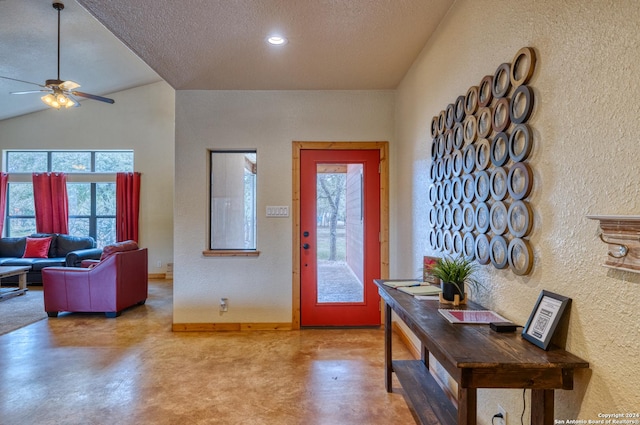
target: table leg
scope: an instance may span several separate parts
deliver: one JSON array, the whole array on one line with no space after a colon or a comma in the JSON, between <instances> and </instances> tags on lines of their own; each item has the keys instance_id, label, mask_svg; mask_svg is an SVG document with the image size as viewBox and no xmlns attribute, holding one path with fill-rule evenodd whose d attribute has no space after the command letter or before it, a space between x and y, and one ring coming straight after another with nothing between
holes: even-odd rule
<instances>
[{"instance_id":1,"label":"table leg","mask_svg":"<svg viewBox=\"0 0 640 425\"><path fill-rule=\"evenodd\" d=\"M18 288L21 289L26 289L27 287L27 272L24 272L19 275L19 279Z\"/></svg>"},{"instance_id":2,"label":"table leg","mask_svg":"<svg viewBox=\"0 0 640 425\"><path fill-rule=\"evenodd\" d=\"M429 352L424 344L421 344L421 359L426 368L429 369Z\"/></svg>"},{"instance_id":3,"label":"table leg","mask_svg":"<svg viewBox=\"0 0 640 425\"><path fill-rule=\"evenodd\" d=\"M550 425L554 423L554 390L532 389L531 396L531 425Z\"/></svg>"},{"instance_id":4,"label":"table leg","mask_svg":"<svg viewBox=\"0 0 640 425\"><path fill-rule=\"evenodd\" d=\"M385 387L387 392L392 392L392 375L393 371L392 364L392 311L390 306L385 302L385 321L384 325L385 335Z\"/></svg>"},{"instance_id":5,"label":"table leg","mask_svg":"<svg viewBox=\"0 0 640 425\"><path fill-rule=\"evenodd\" d=\"M475 425L477 416L477 390L474 388L465 388L459 387L458 396L458 425Z\"/></svg>"}]
</instances>

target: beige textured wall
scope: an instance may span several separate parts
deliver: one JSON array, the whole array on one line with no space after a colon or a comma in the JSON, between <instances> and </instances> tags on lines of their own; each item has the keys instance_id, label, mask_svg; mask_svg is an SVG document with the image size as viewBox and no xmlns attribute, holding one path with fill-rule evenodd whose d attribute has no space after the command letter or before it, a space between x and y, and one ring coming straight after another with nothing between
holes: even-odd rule
<instances>
[{"instance_id":1,"label":"beige textured wall","mask_svg":"<svg viewBox=\"0 0 640 425\"><path fill-rule=\"evenodd\" d=\"M390 91L177 91L176 96L176 179L175 218L174 323L217 323L290 322L292 315L292 233L292 218L265 218L266 205L292 205L292 141L389 141L393 138L394 92ZM208 195L207 190L207 149L257 149L257 213L257 241L260 257L203 257L202 252L207 246ZM229 298L229 311L220 316L218 304L221 297Z\"/></svg>"},{"instance_id":2,"label":"beige textured wall","mask_svg":"<svg viewBox=\"0 0 640 425\"><path fill-rule=\"evenodd\" d=\"M164 273L168 262L173 262L173 208L174 148L174 113L175 91L164 81L108 95L117 102L113 105L88 100L82 102L82 107L66 111L47 110L0 121L0 150L5 149L134 149L135 161L135 170L142 173L140 221L140 244L149 249L149 273ZM155 267L160 260L161 268ZM35 103L40 101L34 96Z\"/></svg>"},{"instance_id":3,"label":"beige textured wall","mask_svg":"<svg viewBox=\"0 0 640 425\"><path fill-rule=\"evenodd\" d=\"M556 391L556 419L598 419L598 413L637 412L640 407L640 382L637 369L640 359L640 274L615 271L600 267L607 248L597 238L598 222L586 219L587 214L640 214L638 122L640 114L640 85L638 79L640 64L640 4L636 1L574 1L458 0L401 84L397 94L394 199L396 204L413 206L410 210L397 210L392 227L398 236L392 250L392 276L406 276L406 271L416 272L423 254L438 254L428 247L427 195L430 135L429 126L432 117L503 62L509 62L522 46L533 46L539 58L531 84L536 94L536 107L529 124L533 127L535 144L530 163L534 171L534 188L530 200L534 210L534 226L531 240L536 258L532 275L520 278L510 271L484 266L479 276L487 288L472 297L517 323L524 324L542 288L573 298L567 349L589 361L591 369L577 373L575 391ZM522 409L522 390L484 390L479 393L479 421L489 424L498 402L507 408L511 423L517 423ZM414 257L404 255L410 246Z\"/></svg>"}]
</instances>

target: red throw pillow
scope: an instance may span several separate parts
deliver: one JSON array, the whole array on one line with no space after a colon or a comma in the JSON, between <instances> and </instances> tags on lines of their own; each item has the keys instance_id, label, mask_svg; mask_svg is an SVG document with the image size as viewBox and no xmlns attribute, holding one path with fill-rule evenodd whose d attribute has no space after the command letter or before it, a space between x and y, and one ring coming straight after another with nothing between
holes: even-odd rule
<instances>
[{"instance_id":1,"label":"red throw pillow","mask_svg":"<svg viewBox=\"0 0 640 425\"><path fill-rule=\"evenodd\" d=\"M48 253L51 242L53 237L37 238L31 238L27 237L25 251L22 258L48 258Z\"/></svg>"}]
</instances>

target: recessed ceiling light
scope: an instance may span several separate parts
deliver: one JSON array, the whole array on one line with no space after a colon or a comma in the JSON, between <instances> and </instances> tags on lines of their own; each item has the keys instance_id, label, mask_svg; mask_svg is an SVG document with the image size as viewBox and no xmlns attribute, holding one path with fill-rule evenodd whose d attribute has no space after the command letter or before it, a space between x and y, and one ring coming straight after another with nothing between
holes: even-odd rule
<instances>
[{"instance_id":1,"label":"recessed ceiling light","mask_svg":"<svg viewBox=\"0 0 640 425\"><path fill-rule=\"evenodd\" d=\"M272 35L267 38L267 42L270 44L275 45L282 45L286 44L288 40L285 37L277 35Z\"/></svg>"}]
</instances>

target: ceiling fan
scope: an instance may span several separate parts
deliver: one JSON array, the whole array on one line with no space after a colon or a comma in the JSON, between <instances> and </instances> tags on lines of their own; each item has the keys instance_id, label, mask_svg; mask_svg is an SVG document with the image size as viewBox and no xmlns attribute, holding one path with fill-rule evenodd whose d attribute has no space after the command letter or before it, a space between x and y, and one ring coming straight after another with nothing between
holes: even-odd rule
<instances>
[{"instance_id":1,"label":"ceiling fan","mask_svg":"<svg viewBox=\"0 0 640 425\"><path fill-rule=\"evenodd\" d=\"M112 104L115 103L113 99L74 90L81 86L77 83L71 80L65 81L60 80L60 13L64 8L64 4L60 2L54 2L53 7L58 13L58 37L57 68L58 74L57 79L52 79L46 80L44 85L18 79L8 77L0 76L0 78L34 85L41 87L39 90L19 91L10 93L18 95L44 92L48 93L40 98L47 105L56 109L74 107L80 107L80 103L76 97L82 97Z\"/></svg>"}]
</instances>

